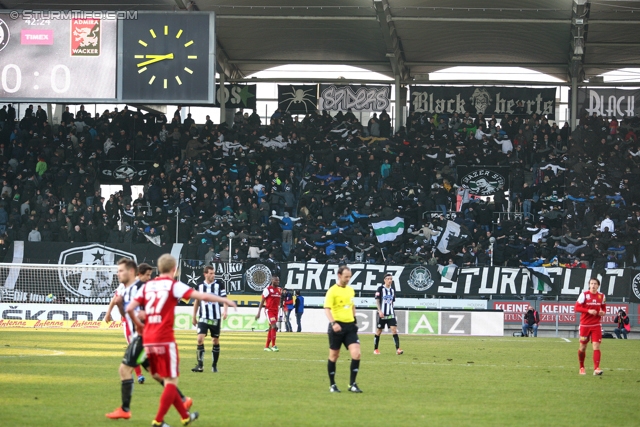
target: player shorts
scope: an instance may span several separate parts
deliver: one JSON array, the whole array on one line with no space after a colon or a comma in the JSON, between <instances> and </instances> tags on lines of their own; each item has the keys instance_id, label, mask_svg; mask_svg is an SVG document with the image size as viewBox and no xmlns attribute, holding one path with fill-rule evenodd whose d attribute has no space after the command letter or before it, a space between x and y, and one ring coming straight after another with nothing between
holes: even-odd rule
<instances>
[{"instance_id":1,"label":"player shorts","mask_svg":"<svg viewBox=\"0 0 640 427\"><path fill-rule=\"evenodd\" d=\"M385 330L385 326L390 328L391 327L397 327L397 320L395 317L387 318L380 318L378 315L377 322L377 329Z\"/></svg>"},{"instance_id":2,"label":"player shorts","mask_svg":"<svg viewBox=\"0 0 640 427\"><path fill-rule=\"evenodd\" d=\"M347 349L351 344L359 343L358 332L358 328L355 322L350 323L336 322L342 327L341 331L336 333L333 329L332 325L330 323L328 329L329 345L331 350L339 350L343 344Z\"/></svg>"},{"instance_id":3,"label":"player shorts","mask_svg":"<svg viewBox=\"0 0 640 427\"><path fill-rule=\"evenodd\" d=\"M134 368L140 365L148 369L148 362L144 348L141 336L137 336L132 339L126 349L122 362L125 365Z\"/></svg>"},{"instance_id":4,"label":"player shorts","mask_svg":"<svg viewBox=\"0 0 640 427\"><path fill-rule=\"evenodd\" d=\"M268 321L270 325L276 324L276 323L278 319L278 311L276 310L267 310L267 315Z\"/></svg>"},{"instance_id":5,"label":"player shorts","mask_svg":"<svg viewBox=\"0 0 640 427\"><path fill-rule=\"evenodd\" d=\"M594 343L602 343L602 330L601 325L596 325L592 327L584 326L581 325L579 330L580 340L581 343L587 343L591 340Z\"/></svg>"},{"instance_id":6,"label":"player shorts","mask_svg":"<svg viewBox=\"0 0 640 427\"><path fill-rule=\"evenodd\" d=\"M218 318L215 320L210 320L202 322L198 322L197 327L197 333L207 335L209 332L211 336L217 338L220 336L221 322Z\"/></svg>"},{"instance_id":7,"label":"player shorts","mask_svg":"<svg viewBox=\"0 0 640 427\"><path fill-rule=\"evenodd\" d=\"M179 375L179 361L178 348L176 342L164 343L145 344L144 346L148 361L149 361L149 369L152 374L156 374L162 378L177 378Z\"/></svg>"}]
</instances>

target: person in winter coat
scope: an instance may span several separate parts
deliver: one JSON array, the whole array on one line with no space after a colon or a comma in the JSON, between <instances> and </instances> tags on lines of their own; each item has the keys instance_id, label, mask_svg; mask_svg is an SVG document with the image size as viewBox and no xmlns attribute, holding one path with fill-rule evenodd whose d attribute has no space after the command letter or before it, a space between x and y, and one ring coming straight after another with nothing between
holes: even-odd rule
<instances>
[{"instance_id":1,"label":"person in winter coat","mask_svg":"<svg viewBox=\"0 0 640 427\"><path fill-rule=\"evenodd\" d=\"M537 332L540 319L539 313L530 305L527 312L523 314L522 334L526 337L529 328L533 329L534 337L537 337Z\"/></svg>"},{"instance_id":2,"label":"person in winter coat","mask_svg":"<svg viewBox=\"0 0 640 427\"><path fill-rule=\"evenodd\" d=\"M621 333L624 337L624 339L627 339L627 335L630 331L630 323L628 315L626 314L624 310L620 309L617 315L614 319L614 323L617 323L618 327L614 329L614 333L615 333L618 339L621 339Z\"/></svg>"}]
</instances>

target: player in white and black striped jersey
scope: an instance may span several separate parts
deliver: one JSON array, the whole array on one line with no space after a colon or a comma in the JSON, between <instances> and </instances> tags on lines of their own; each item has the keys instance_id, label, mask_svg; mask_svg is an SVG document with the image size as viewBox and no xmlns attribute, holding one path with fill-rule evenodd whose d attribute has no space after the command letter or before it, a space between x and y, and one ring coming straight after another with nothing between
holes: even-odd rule
<instances>
[{"instance_id":1,"label":"player in white and black striped jersey","mask_svg":"<svg viewBox=\"0 0 640 427\"><path fill-rule=\"evenodd\" d=\"M197 365L191 370L194 372L203 372L204 354L205 351L204 340L208 332L211 334L213 346L212 351L212 371L217 373L217 365L220 353L219 339L222 320L226 320L227 316L227 303L221 308L219 303L200 301L196 299L194 302L193 323L197 328ZM223 282L215 279L215 268L207 265L204 269L204 281L198 285L197 289L199 292L208 293L222 297L226 297L227 293Z\"/></svg>"},{"instance_id":2,"label":"player in white and black striped jersey","mask_svg":"<svg viewBox=\"0 0 640 427\"><path fill-rule=\"evenodd\" d=\"M403 354L403 350L400 349L399 338L397 330L397 322L394 309L395 295L395 291L392 285L393 279L391 274L387 273L384 277L384 285L379 287L376 292L375 296L377 308L377 328L374 339L374 354L379 355L380 353L378 348L380 336L384 328L387 327L391 330L396 348L396 354Z\"/></svg>"}]
</instances>

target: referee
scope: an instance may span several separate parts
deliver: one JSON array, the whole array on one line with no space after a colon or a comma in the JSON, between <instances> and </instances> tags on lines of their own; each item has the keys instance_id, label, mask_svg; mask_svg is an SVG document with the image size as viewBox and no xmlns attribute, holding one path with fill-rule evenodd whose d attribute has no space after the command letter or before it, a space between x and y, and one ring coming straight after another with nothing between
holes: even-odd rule
<instances>
[{"instance_id":1,"label":"referee","mask_svg":"<svg viewBox=\"0 0 640 427\"><path fill-rule=\"evenodd\" d=\"M331 385L330 392L340 392L335 382L336 362L339 356L342 344L349 350L351 357L351 369L349 391L356 393L362 393L356 383L356 377L359 370L361 352L359 339L357 334L358 328L356 324L354 300L355 292L348 284L353 274L348 266L340 266L338 270L338 281L327 292L324 303L325 313L330 323L328 331L330 350L329 349L328 372Z\"/></svg>"}]
</instances>

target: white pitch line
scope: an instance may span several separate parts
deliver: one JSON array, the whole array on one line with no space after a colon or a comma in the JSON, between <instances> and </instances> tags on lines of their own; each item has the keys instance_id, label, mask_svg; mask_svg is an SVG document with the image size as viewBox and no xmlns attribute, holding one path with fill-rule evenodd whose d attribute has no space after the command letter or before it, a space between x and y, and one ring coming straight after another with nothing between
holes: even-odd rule
<instances>
[{"instance_id":1,"label":"white pitch line","mask_svg":"<svg viewBox=\"0 0 640 427\"><path fill-rule=\"evenodd\" d=\"M563 340L569 343L571 342L569 339L563 338L562 337Z\"/></svg>"},{"instance_id":2,"label":"white pitch line","mask_svg":"<svg viewBox=\"0 0 640 427\"><path fill-rule=\"evenodd\" d=\"M410 364L414 365L449 366L476 367L510 368L541 369L574 369L573 367L561 366L544 366L522 365L502 365L490 364L468 363L450 363L428 362L418 362L413 361L409 362L397 362L393 364L404 365ZM270 358L275 360L284 361L311 362L326 363L326 359L317 360L311 359L279 358ZM609 368L606 370L617 371L634 371L637 369L625 368ZM234 360L267 360L264 358L254 357L256 358L234 358ZM366 362L371 362L371 360L366 360ZM373 362L373 364L378 364L378 362Z\"/></svg>"},{"instance_id":3,"label":"white pitch line","mask_svg":"<svg viewBox=\"0 0 640 427\"><path fill-rule=\"evenodd\" d=\"M47 351L53 353L43 354L22 354L14 355L0 356L0 358L14 358L21 357L19 358L30 357L34 357L55 356L60 356L65 354L65 352L61 351L46 349L38 349L41 350Z\"/></svg>"}]
</instances>

